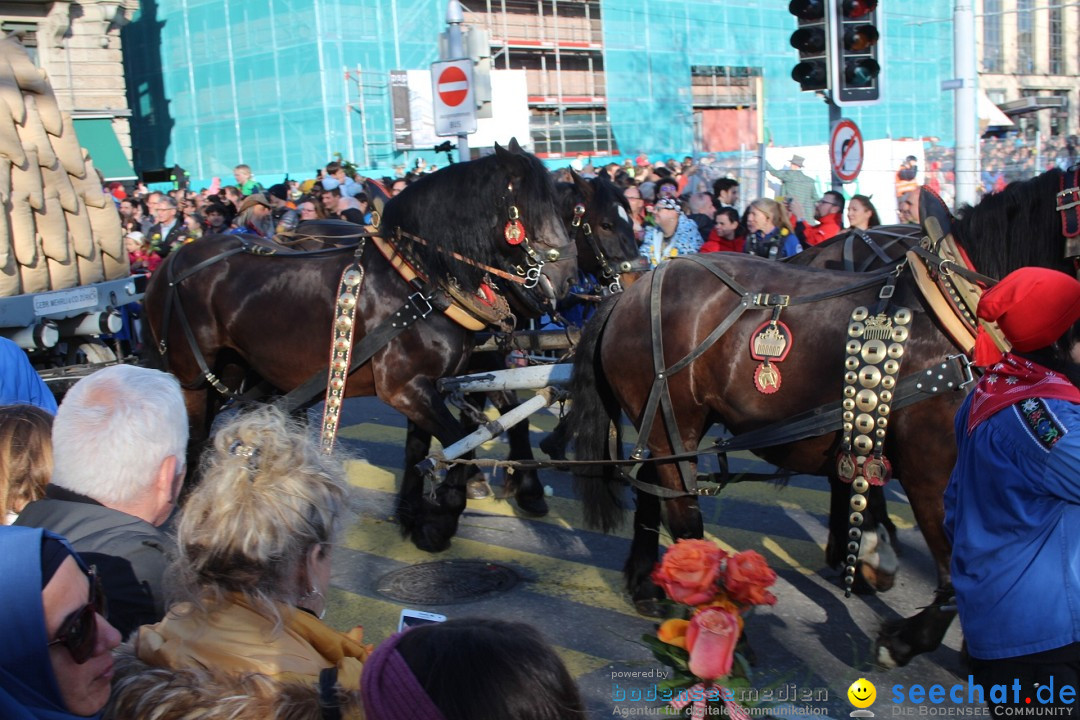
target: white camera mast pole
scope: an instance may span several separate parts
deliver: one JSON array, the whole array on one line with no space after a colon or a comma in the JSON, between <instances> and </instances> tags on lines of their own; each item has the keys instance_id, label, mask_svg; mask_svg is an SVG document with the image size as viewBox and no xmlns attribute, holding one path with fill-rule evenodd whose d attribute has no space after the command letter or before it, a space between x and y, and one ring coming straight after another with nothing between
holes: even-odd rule
<instances>
[{"instance_id":1,"label":"white camera mast pole","mask_svg":"<svg viewBox=\"0 0 1080 720\"><path fill-rule=\"evenodd\" d=\"M954 51L955 93L954 126L956 138L955 171L955 207L965 204L975 205L979 178L977 88L975 32L975 20L973 0L956 0L954 11Z\"/></svg>"}]
</instances>

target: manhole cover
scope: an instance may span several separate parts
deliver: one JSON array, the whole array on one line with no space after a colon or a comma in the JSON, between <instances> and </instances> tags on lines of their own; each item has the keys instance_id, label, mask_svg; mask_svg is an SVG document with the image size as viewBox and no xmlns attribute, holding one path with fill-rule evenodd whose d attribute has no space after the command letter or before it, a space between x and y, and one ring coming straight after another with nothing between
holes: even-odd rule
<instances>
[{"instance_id":1,"label":"manhole cover","mask_svg":"<svg viewBox=\"0 0 1080 720\"><path fill-rule=\"evenodd\" d=\"M378 583L377 590L380 594L403 603L433 605L456 604L476 601L509 591L517 584L519 577L512 569L489 562L448 560L415 565L394 571L382 577Z\"/></svg>"}]
</instances>

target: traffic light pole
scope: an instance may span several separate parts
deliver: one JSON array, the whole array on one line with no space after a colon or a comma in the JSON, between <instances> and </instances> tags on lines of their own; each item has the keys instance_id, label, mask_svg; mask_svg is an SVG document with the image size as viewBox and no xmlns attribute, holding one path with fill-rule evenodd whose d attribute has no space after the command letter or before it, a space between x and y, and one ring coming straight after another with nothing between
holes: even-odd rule
<instances>
[{"instance_id":1,"label":"traffic light pole","mask_svg":"<svg viewBox=\"0 0 1080 720\"><path fill-rule=\"evenodd\" d=\"M463 10L458 0L448 0L446 18L448 26L447 35L447 49L448 59L455 60L465 57L461 27L464 22ZM459 161L464 162L470 160L468 136L465 132L457 135Z\"/></svg>"},{"instance_id":2,"label":"traffic light pole","mask_svg":"<svg viewBox=\"0 0 1080 720\"><path fill-rule=\"evenodd\" d=\"M833 102L831 96L826 96L826 101L829 110L828 115L828 130L826 137L831 138L833 129L842 118L842 112L840 107ZM830 165L832 190L842 194L843 190L843 183L838 175L830 157Z\"/></svg>"}]
</instances>

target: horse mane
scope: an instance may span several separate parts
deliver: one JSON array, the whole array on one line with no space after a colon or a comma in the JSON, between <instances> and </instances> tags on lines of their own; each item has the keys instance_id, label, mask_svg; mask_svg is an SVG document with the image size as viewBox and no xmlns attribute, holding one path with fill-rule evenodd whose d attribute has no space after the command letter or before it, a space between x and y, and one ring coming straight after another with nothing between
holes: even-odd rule
<instances>
[{"instance_id":1,"label":"horse mane","mask_svg":"<svg viewBox=\"0 0 1080 720\"><path fill-rule=\"evenodd\" d=\"M481 264L505 268L508 263L498 261L518 251L503 240L503 229L509 218L509 207L512 201L517 205L527 232L531 233L540 226L538 219L553 212L554 186L547 170L539 160L531 155L499 149L496 154L447 166L414 182L386 204L382 215L381 228L383 235L399 243L405 253L415 259L421 272L435 284L453 279L465 289L474 290L481 284L485 271L453 257L454 252ZM403 236L399 241L395 236L398 229L424 239L424 244ZM513 184L513 194L507 189Z\"/></svg>"},{"instance_id":2,"label":"horse mane","mask_svg":"<svg viewBox=\"0 0 1080 720\"><path fill-rule=\"evenodd\" d=\"M1060 188L1062 170L1053 169L1031 179L1011 183L1001 192L987 195L975 206L965 205L959 210L953 229L978 272L999 279L1013 270L1027 266L1045 267L1072 273L1072 268L1064 257L1064 244L1059 213L1056 209L1056 194Z\"/></svg>"}]
</instances>

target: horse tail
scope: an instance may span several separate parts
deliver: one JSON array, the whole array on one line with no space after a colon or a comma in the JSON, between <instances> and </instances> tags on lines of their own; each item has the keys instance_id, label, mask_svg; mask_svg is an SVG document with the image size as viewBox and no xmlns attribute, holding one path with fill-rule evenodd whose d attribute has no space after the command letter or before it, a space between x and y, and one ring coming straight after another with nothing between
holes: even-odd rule
<instances>
[{"instance_id":1,"label":"horse tail","mask_svg":"<svg viewBox=\"0 0 1080 720\"><path fill-rule=\"evenodd\" d=\"M585 326L575 356L571 389L571 409L564 422L575 447L576 460L602 460L619 459L610 457L610 430L614 425L616 435L614 447L621 447L620 417L621 410L603 372L599 355L601 341L607 322L621 295L614 295L606 300ZM582 498L584 518L587 526L609 532L618 527L623 520L622 483L614 466L578 466L574 471L576 493Z\"/></svg>"}]
</instances>

